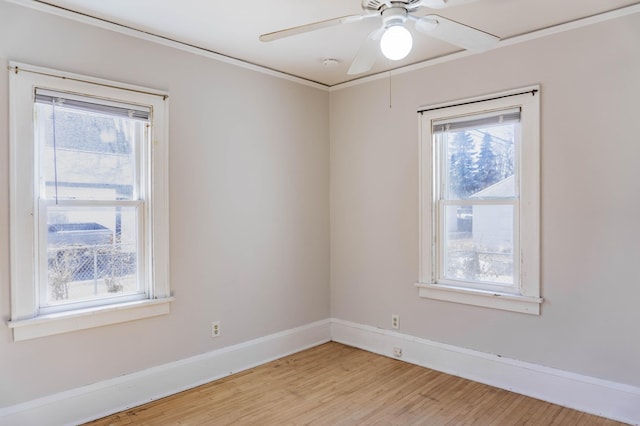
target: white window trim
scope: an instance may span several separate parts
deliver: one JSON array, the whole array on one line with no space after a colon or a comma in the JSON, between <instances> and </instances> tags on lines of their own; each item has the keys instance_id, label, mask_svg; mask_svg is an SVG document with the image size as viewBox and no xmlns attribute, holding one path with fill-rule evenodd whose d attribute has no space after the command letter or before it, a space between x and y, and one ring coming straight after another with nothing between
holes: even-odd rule
<instances>
[{"instance_id":1,"label":"white window trim","mask_svg":"<svg viewBox=\"0 0 640 426\"><path fill-rule=\"evenodd\" d=\"M168 96L166 92L14 62L10 62L10 179L11 320L7 324L13 331L15 341L84 329L165 314L169 313L169 303L174 300L170 295L169 276L168 157ZM38 316L38 287L36 282L34 213L37 206L33 190L35 182L33 130L34 87L45 87L53 90L88 94L106 99L123 99L137 104L150 106L153 110L152 118L151 165L151 214L148 218L152 235L152 256L149 269L151 283L149 298L141 301L120 303Z\"/></svg>"},{"instance_id":2,"label":"white window trim","mask_svg":"<svg viewBox=\"0 0 640 426\"><path fill-rule=\"evenodd\" d=\"M419 208L420 224L419 231L420 253L418 289L420 297L537 315L540 315L540 306L543 300L540 293L540 87L536 85L495 94L425 107L419 118L421 136L419 146L420 168ZM433 187L433 151L432 122L445 117L479 113L485 110L507 109L511 107L522 107L521 125L522 143L520 151L520 189L519 230L520 252L518 258L520 270L520 288L517 294L512 293L481 290L439 283L435 279L435 245L436 227L433 215L434 192Z\"/></svg>"}]
</instances>

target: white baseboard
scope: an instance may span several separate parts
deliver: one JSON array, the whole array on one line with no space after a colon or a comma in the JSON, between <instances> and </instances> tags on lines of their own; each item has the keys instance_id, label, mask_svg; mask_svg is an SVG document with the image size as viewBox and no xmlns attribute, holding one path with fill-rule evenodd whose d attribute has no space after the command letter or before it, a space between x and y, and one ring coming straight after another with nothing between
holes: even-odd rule
<instances>
[{"instance_id":1,"label":"white baseboard","mask_svg":"<svg viewBox=\"0 0 640 426\"><path fill-rule=\"evenodd\" d=\"M640 426L640 388L603 380L431 341L391 331L335 319L328 319L186 359L86 386L0 409L0 424L15 426L78 424L131 408L233 374L332 340L393 358L393 347L402 348L402 360L411 363L589 413Z\"/></svg>"},{"instance_id":2,"label":"white baseboard","mask_svg":"<svg viewBox=\"0 0 640 426\"><path fill-rule=\"evenodd\" d=\"M299 351L330 341L330 320L327 319L218 350L83 387L0 409L0 424L15 426L50 425L65 425L78 424L131 408L265 363Z\"/></svg>"},{"instance_id":3,"label":"white baseboard","mask_svg":"<svg viewBox=\"0 0 640 426\"><path fill-rule=\"evenodd\" d=\"M510 359L498 356L435 342L391 331L358 324L332 318L331 325L331 336L334 341L393 358L393 347L402 348L402 360L411 363L464 378L592 414L635 425L640 425L640 388L599 379Z\"/></svg>"}]
</instances>

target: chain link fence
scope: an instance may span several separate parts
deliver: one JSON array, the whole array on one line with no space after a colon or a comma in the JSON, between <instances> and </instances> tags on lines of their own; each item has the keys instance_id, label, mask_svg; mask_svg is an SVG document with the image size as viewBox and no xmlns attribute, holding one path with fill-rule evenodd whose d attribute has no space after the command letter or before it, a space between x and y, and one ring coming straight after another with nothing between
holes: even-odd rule
<instances>
[{"instance_id":1,"label":"chain link fence","mask_svg":"<svg viewBox=\"0 0 640 426\"><path fill-rule=\"evenodd\" d=\"M137 261L134 244L114 243L111 244L93 245L76 244L50 247L48 251L48 282L51 300L60 300L75 299L113 293L125 292L136 273Z\"/></svg>"}]
</instances>

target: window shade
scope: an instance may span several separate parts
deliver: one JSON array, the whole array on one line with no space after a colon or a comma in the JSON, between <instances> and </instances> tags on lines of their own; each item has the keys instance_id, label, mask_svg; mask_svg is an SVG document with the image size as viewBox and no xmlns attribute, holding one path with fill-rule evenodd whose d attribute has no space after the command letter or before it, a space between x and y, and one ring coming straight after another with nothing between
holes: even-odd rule
<instances>
[{"instance_id":1,"label":"window shade","mask_svg":"<svg viewBox=\"0 0 640 426\"><path fill-rule=\"evenodd\" d=\"M487 127L518 122L520 121L520 108L514 108L512 109L492 112L470 116L458 117L435 121L432 124L434 134L452 131L461 131L470 130Z\"/></svg>"},{"instance_id":2,"label":"window shade","mask_svg":"<svg viewBox=\"0 0 640 426\"><path fill-rule=\"evenodd\" d=\"M65 107L89 112L148 121L150 114L150 108L144 106L128 104L100 99L95 99L67 93L56 92L44 89L36 88L35 95L35 103L52 105L55 102L56 107Z\"/></svg>"}]
</instances>

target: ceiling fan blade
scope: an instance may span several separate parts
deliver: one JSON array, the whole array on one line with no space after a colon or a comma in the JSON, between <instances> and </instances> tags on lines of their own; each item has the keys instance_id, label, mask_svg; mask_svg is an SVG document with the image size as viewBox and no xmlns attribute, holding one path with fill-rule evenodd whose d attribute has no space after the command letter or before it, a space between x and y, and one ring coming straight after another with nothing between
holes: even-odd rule
<instances>
[{"instance_id":1,"label":"ceiling fan blade","mask_svg":"<svg viewBox=\"0 0 640 426\"><path fill-rule=\"evenodd\" d=\"M416 20L415 25L416 30L438 39L464 48L465 49L477 52L482 52L494 48L500 39L493 35L460 23L442 17L437 15L428 15Z\"/></svg>"},{"instance_id":2,"label":"ceiling fan blade","mask_svg":"<svg viewBox=\"0 0 640 426\"><path fill-rule=\"evenodd\" d=\"M361 46L357 54L348 71L349 76L363 73L369 71L372 67L378 55L379 50L378 48L379 44L378 42L386 29L382 27L371 32L367 37Z\"/></svg>"},{"instance_id":3,"label":"ceiling fan blade","mask_svg":"<svg viewBox=\"0 0 640 426\"><path fill-rule=\"evenodd\" d=\"M308 24L268 33L260 35L259 40L263 42L267 42L276 40L321 29L347 23L355 22L370 16L371 15L349 15Z\"/></svg>"},{"instance_id":4,"label":"ceiling fan blade","mask_svg":"<svg viewBox=\"0 0 640 426\"><path fill-rule=\"evenodd\" d=\"M477 1L478 0L423 0L420 2L420 6L432 9L441 9L462 4L469 3Z\"/></svg>"}]
</instances>

